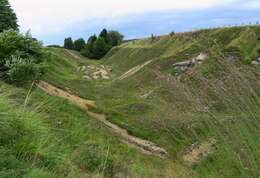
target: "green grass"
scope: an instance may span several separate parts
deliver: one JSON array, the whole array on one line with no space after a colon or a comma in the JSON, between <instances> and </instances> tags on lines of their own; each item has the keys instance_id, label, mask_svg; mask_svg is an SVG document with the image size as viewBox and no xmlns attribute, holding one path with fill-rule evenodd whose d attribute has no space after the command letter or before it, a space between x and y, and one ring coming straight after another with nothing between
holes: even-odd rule
<instances>
[{"instance_id":1,"label":"green grass","mask_svg":"<svg viewBox=\"0 0 260 178\"><path fill-rule=\"evenodd\" d=\"M158 37L153 40L149 38L142 40L131 41L111 50L102 61L94 61L81 57L76 59L63 49L46 48L49 68L44 80L62 89L69 88L72 92L84 98L96 100L98 107L97 111L105 113L110 121L126 129L131 134L154 142L169 151L169 158L164 160L151 156L144 155L120 142L116 136L98 122L87 116L85 112L64 100L46 95L38 89L34 89L26 105L24 105L28 89L20 89L1 83L1 93L5 96L0 99L1 112L6 113L2 122L11 122L5 127L0 127L0 134L5 136L1 142L0 152L10 163L1 163L10 167L3 169L3 175L13 174L22 177L85 177L85 175L111 177L122 175L133 177L232 177L259 177L260 153L259 134L260 120L260 93L259 66L243 65L248 56L250 60L258 56L260 28L256 27L238 27L208 30ZM194 165L187 164L182 159L182 155L189 146L213 138L217 140L216 148L210 155ZM112 68L111 80L104 80L88 81L82 79L82 74L76 70L79 66L88 64L97 65L103 64ZM181 74L177 77L171 76L174 62L189 60L201 52L207 52L211 58L201 65L194 68L187 74ZM120 81L112 81L130 69L151 59L155 60L133 76ZM227 49L238 49L242 57L236 62L228 62L224 57ZM29 119L17 119L21 116ZM141 97L148 93L148 97ZM7 141L14 140L12 144Z\"/></svg>"},{"instance_id":2,"label":"green grass","mask_svg":"<svg viewBox=\"0 0 260 178\"><path fill-rule=\"evenodd\" d=\"M118 173L130 175L145 175L145 177L153 177L157 175L163 175L166 167L173 164L151 156L146 156L133 149L119 142L116 136L109 130L93 119L89 118L85 112L64 100L46 95L42 91L35 89L31 95L27 105L23 105L24 98L27 94L27 91L23 89L18 89L8 85L1 83L1 93L5 94L1 96L0 102L1 110L1 125L0 129L1 135L1 149L0 154L2 158L0 163L1 165L2 177L84 177L88 176L99 177L113 177ZM146 162L145 166L142 162Z\"/></svg>"},{"instance_id":3,"label":"green grass","mask_svg":"<svg viewBox=\"0 0 260 178\"><path fill-rule=\"evenodd\" d=\"M155 62L129 78L119 82L83 82L77 85L75 91L79 91L80 95L87 98L93 95L85 89L84 90L82 85L94 86L93 91L98 104L107 115L109 120L125 128L132 134L153 141L167 149L170 152L172 159L177 158L181 163L181 154L188 146L195 142L204 140L212 137L217 139L220 147L215 154L217 155L209 168L204 166L208 164L207 160L196 166L195 171L202 175L217 176L223 171L220 170L221 166L226 168L223 172L223 176L227 177L251 175L256 176L257 172L254 166L258 165L259 159L251 164L250 171L241 171L249 168L240 163L240 157L235 154L235 148L230 148L229 144L240 144L250 138L243 138L235 139L236 133L230 135L228 139L221 136L223 127L228 132L234 131L235 127L243 128L259 126L259 103L259 92L259 81L257 77L258 68L250 67L239 64L232 64L225 62L222 58L222 44L229 46L233 41L240 40L245 41L249 39L242 34L248 33L257 34L257 28L228 28L226 29L218 29L210 31L202 31L196 34L185 34L180 36L170 37L162 37L153 43L149 38L142 41L130 42L119 47L113 51L104 60L104 64L111 66L115 77L125 72L135 66L154 58ZM211 60L199 67L192 76L182 76L182 80L178 81L171 79L169 83L167 77L173 63L179 61L187 60L201 52L207 52L211 54ZM229 117L244 121L238 126L231 124L222 123L222 120L228 120ZM252 157L257 157L258 151L252 152L252 149L257 150L260 144L254 143L253 148L245 148L248 155L252 154ZM155 90L150 98L144 100L140 96L152 90ZM256 137L257 134L256 129L248 130L250 137ZM244 118L250 117L250 113L254 113L252 123L248 123ZM251 47L246 49L242 48L250 53L256 44L252 43ZM211 114L203 112L205 107L209 107ZM214 46L211 50L208 46ZM233 80L237 81L235 86ZM81 91L87 92L83 95ZM231 33L235 35L229 37ZM239 148L244 149L241 145ZM216 37L217 42L214 41Z\"/></svg>"}]
</instances>

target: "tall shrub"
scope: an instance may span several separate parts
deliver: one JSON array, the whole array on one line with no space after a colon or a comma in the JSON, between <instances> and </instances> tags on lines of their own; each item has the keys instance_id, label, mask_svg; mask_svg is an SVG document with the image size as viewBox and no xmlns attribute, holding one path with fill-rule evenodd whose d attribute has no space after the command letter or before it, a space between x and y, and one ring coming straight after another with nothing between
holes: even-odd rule
<instances>
[{"instance_id":1,"label":"tall shrub","mask_svg":"<svg viewBox=\"0 0 260 178\"><path fill-rule=\"evenodd\" d=\"M14 30L7 30L0 34L0 77L4 80L12 83L23 84L30 82L37 79L42 75L44 71L43 58L42 44L35 39L28 33L25 35L23 35L18 32Z\"/></svg>"}]
</instances>

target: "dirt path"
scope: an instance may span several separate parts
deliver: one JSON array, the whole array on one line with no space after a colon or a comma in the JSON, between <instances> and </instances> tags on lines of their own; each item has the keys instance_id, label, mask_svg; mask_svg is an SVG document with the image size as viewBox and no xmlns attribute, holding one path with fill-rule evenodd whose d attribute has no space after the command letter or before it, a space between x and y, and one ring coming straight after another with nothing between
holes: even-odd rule
<instances>
[{"instance_id":1,"label":"dirt path","mask_svg":"<svg viewBox=\"0 0 260 178\"><path fill-rule=\"evenodd\" d=\"M66 51L68 53L73 57L77 59L79 59L81 58L69 50L67 48Z\"/></svg>"},{"instance_id":2,"label":"dirt path","mask_svg":"<svg viewBox=\"0 0 260 178\"><path fill-rule=\"evenodd\" d=\"M122 75L118 78L115 80L122 80L129 77L133 75L139 71L147 65L151 63L153 61L151 60L148 61L143 64L137 66L131 69Z\"/></svg>"},{"instance_id":3,"label":"dirt path","mask_svg":"<svg viewBox=\"0 0 260 178\"><path fill-rule=\"evenodd\" d=\"M58 96L66 99L83 109L88 109L92 107L96 107L96 105L95 101L87 100L86 100L74 95L71 95L71 94L67 92L57 88L43 81L41 81L37 83L37 86L44 91L51 95Z\"/></svg>"},{"instance_id":4,"label":"dirt path","mask_svg":"<svg viewBox=\"0 0 260 178\"><path fill-rule=\"evenodd\" d=\"M88 109L92 107L96 107L96 105L95 101L87 100L83 99L79 97L57 88L54 86L43 81L39 81L37 85L38 87L47 93L51 95L57 96L68 100L72 103L87 111L87 113L90 117L94 118L102 123L111 130L119 136L121 141L129 146L138 150L145 154L158 156L161 158L165 158L167 155L167 151L164 149L151 142L128 134L127 130L123 129L107 120L105 115L101 114L99 114L88 111Z\"/></svg>"}]
</instances>

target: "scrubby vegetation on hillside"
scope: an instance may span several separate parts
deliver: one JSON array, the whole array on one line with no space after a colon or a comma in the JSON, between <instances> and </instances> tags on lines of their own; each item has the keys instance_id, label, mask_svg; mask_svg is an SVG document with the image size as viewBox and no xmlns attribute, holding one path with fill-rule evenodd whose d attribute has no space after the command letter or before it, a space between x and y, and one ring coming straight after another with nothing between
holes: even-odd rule
<instances>
[{"instance_id":1,"label":"scrubby vegetation on hillside","mask_svg":"<svg viewBox=\"0 0 260 178\"><path fill-rule=\"evenodd\" d=\"M155 142L169 152L169 159L159 161L161 165L169 160L174 162L177 167L181 167L178 171L170 165L163 165L163 173L159 173L157 168L151 169L147 168L140 170L143 164L138 167L135 161L127 166L114 166L114 176L123 169L124 174L136 177L156 177L160 174L164 177L178 176L185 177L257 177L259 168L259 151L260 145L256 142L258 135L260 98L259 65L244 63L244 56L234 42L239 39L248 40L240 36L245 32L255 34L257 40L260 34L259 26L237 27L209 30L165 36L140 40L131 41L114 48L98 64L94 61L86 60L82 57L71 60L71 55L61 49L48 49L55 54L49 62L51 66L44 79L63 89L69 88L75 94L84 98L96 100L99 108L98 112L105 113L110 121L127 130L132 135ZM80 71L76 72L78 66L101 65L101 64L111 68L112 80L85 80ZM200 64L192 67L177 75L172 75L175 63L186 61L198 57L201 52L207 54L207 59ZM149 61L151 62L122 80L116 80L130 70ZM244 49L250 57L257 49L259 44L253 44L251 48ZM250 60L255 60L258 56L253 56ZM229 48L230 44L234 44L234 48ZM132 171L132 165L137 168ZM205 149L203 145L208 145ZM160 165L155 163L156 167Z\"/></svg>"},{"instance_id":2,"label":"scrubby vegetation on hillside","mask_svg":"<svg viewBox=\"0 0 260 178\"><path fill-rule=\"evenodd\" d=\"M74 41L70 38L66 39L66 49L76 49L86 56L96 58L104 57L99 61L89 60L78 52L55 47L44 47L28 34L23 35L16 31L4 29L0 36L0 68L1 72L0 95L0 177L19 177L23 178L48 177L52 178L77 177L155 177L259 177L260 153L259 135L260 123L260 47L260 26L246 26L203 30L186 33L176 33L139 40L134 40L121 44L122 36L117 32L108 32L104 29L99 37L91 36L83 50L84 39ZM97 108L88 108L88 112L104 114L113 125L106 125L86 114L86 111L66 100L55 96L50 96L35 85L27 85L22 88L6 83L19 84L30 83L39 78L55 86L69 95L64 98L75 96L95 101ZM158 157L154 154L139 150L123 141L118 133L111 131L111 126L122 129L125 133L154 143L168 152L165 157ZM85 77L89 70L94 77ZM114 46L111 50L105 50L107 45ZM43 67L46 62L49 68Z\"/></svg>"}]
</instances>

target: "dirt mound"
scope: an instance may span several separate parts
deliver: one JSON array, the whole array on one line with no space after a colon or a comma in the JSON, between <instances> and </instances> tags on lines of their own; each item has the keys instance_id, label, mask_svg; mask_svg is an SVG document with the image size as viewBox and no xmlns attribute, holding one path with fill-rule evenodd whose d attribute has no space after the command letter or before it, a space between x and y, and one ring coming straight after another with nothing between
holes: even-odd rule
<instances>
[{"instance_id":1,"label":"dirt mound","mask_svg":"<svg viewBox=\"0 0 260 178\"><path fill-rule=\"evenodd\" d=\"M102 123L111 130L119 136L121 141L129 146L138 150L145 154L158 156L161 158L165 158L167 155L167 151L164 149L158 146L152 142L130 135L127 131L127 130L123 129L107 120L105 115L92 112L91 112L87 110L91 107L96 107L95 101L87 100L83 99L79 97L57 88L54 86L43 81L39 81L37 85L38 87L47 93L51 95L57 96L68 100L72 103L87 111L87 114L91 117L96 119Z\"/></svg>"},{"instance_id":2,"label":"dirt mound","mask_svg":"<svg viewBox=\"0 0 260 178\"><path fill-rule=\"evenodd\" d=\"M189 147L183 156L183 160L189 163L189 164L193 164L198 162L209 155L214 149L214 148L216 144L216 140L215 139L211 139L213 140L203 142L199 144L194 144Z\"/></svg>"}]
</instances>

